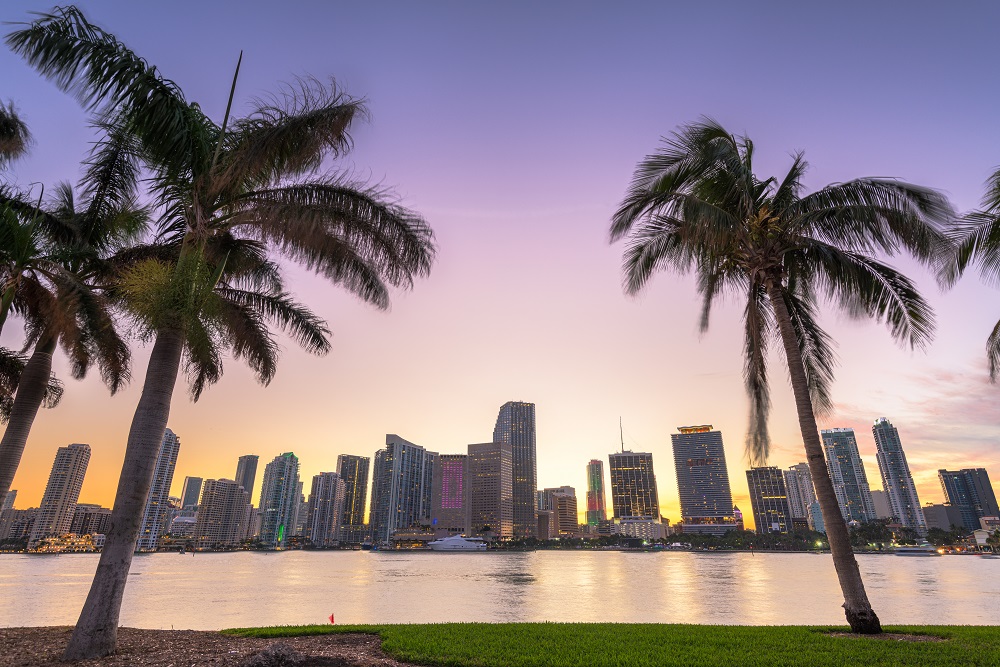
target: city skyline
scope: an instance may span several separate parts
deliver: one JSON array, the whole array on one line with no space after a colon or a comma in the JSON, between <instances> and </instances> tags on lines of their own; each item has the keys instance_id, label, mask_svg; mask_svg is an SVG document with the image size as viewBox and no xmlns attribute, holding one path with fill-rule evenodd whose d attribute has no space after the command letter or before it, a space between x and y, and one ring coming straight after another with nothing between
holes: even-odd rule
<instances>
[{"instance_id":1,"label":"city skyline","mask_svg":"<svg viewBox=\"0 0 1000 667\"><path fill-rule=\"evenodd\" d=\"M812 188L862 175L891 175L945 190L962 211L977 206L986 174L997 164L996 94L982 86L992 61L976 35L1000 10L988 7L973 23L962 9L939 15L925 7L900 18L885 8L871 8L863 25L832 16L835 40L808 29L811 18L770 9L733 8L733 26L771 20L811 40L786 90L761 97L726 66L726 54L714 54L670 84L649 85L653 56L693 47L638 37L664 17L684 21L699 8L652 8L648 28L608 10L539 8L530 22L491 16L481 8L397 8L382 50L366 48L359 26L377 19L369 8L341 7L336 14L345 36L334 45L312 35L295 41L280 26L272 48L255 44L252 36L267 28L268 12L248 12L236 30L218 36L209 29L226 14L220 8L204 7L206 20L188 26L168 7L151 7L142 22L124 4L83 2L88 14L158 65L212 115L221 116L237 53L246 48L235 106L301 73L337 77L351 93L369 99L374 122L357 128L353 169L393 188L435 227L441 252L430 278L395 299L391 314L375 313L302 272L292 272L288 283L332 323L334 352L324 359L311 358L289 345L271 388L258 388L239 363L227 363L224 380L193 405L179 386L170 425L186 438L178 473L228 480L236 456L252 451L266 457L291 448L303 458L303 480L332 467L327 450L371 457L386 432L399 432L437 452L461 452L467 443L487 441L497 405L515 395L541 405L537 429L537 488L567 484L586 489L582 463L605 457L618 443L617 417L624 417L626 447L670 461L669 431L678 423L713 422L726 436L726 457L736 505L749 507L741 447L746 425L738 312L721 308L711 333L697 337L698 309L689 280L661 277L640 300L621 296L619 267L622 247L606 245L607 224L636 162L677 126L706 113L755 138L762 175L787 167L789 152L802 148L813 167L807 180ZM874 443L866 435L875 416L887 414L903 431L910 468L923 503L944 500L936 480L938 468L1000 467L997 389L987 385L981 345L995 315L973 304L995 302L997 293L970 276L944 297L927 273L902 260L891 261L909 272L938 311L938 338L925 354L902 351L874 324L859 325L826 306L820 317L839 343L835 410L820 426L854 428L869 481L879 480ZM54 369L67 383L62 406L39 414L13 487L20 490L17 507L38 506L55 449L75 441L91 442L95 456L80 499L110 506L148 349L135 345L134 383L118 397L110 398L96 377L72 382L60 352ZM20 184L74 181L91 137L77 104L4 49L0 55L12 98L36 136L34 150L11 171ZM949 93L920 106L880 80L856 76L861 65L902 51L914 69L939 73ZM791 398L775 364L772 465L786 467L804 460ZM853 109L810 87L808 74L818 70L868 96L864 109ZM678 517L675 473L661 464L658 480L663 514ZM17 1L4 5L3 20L20 21L47 4ZM511 97L538 100L530 112L509 114ZM18 349L22 339L13 319L0 343ZM182 35L200 50L178 54L170 34ZM479 388L466 375L473 364L492 380ZM561 34L563 59L550 57L552 34ZM846 37L858 45L848 55L836 46ZM429 70L436 73L432 84L416 85ZM809 114L792 101L812 99ZM779 57L762 43L760 57ZM523 48L508 51L512 34ZM606 49L591 50L597 35ZM603 101L592 104L596 85Z\"/></svg>"}]
</instances>

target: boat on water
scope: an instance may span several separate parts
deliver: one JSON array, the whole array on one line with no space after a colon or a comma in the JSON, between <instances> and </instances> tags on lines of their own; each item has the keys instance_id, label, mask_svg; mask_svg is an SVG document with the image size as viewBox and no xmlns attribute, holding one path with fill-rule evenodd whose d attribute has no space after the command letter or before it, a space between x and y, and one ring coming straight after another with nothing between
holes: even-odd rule
<instances>
[{"instance_id":1,"label":"boat on water","mask_svg":"<svg viewBox=\"0 0 1000 667\"><path fill-rule=\"evenodd\" d=\"M437 551L467 552L472 551L486 551L487 547L486 542L481 538L466 538L459 535L454 535L429 542L428 546L431 550Z\"/></svg>"},{"instance_id":2,"label":"boat on water","mask_svg":"<svg viewBox=\"0 0 1000 667\"><path fill-rule=\"evenodd\" d=\"M899 546L895 547L894 552L897 556L902 556L933 557L942 555L935 546L928 544L913 546Z\"/></svg>"}]
</instances>

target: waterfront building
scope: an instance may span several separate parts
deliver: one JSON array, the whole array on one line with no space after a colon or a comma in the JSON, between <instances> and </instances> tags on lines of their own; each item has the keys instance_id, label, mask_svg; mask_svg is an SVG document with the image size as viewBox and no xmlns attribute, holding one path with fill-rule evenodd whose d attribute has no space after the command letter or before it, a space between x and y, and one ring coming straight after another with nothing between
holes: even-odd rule
<instances>
[{"instance_id":1,"label":"waterfront building","mask_svg":"<svg viewBox=\"0 0 1000 667\"><path fill-rule=\"evenodd\" d=\"M373 483L371 521L372 541L377 544L388 545L393 541L393 533L397 530L419 526L430 521L430 514L433 468L437 453L429 451L394 434L386 434L386 447L376 452L373 470Z\"/></svg>"},{"instance_id":2,"label":"waterfront building","mask_svg":"<svg viewBox=\"0 0 1000 667\"><path fill-rule=\"evenodd\" d=\"M609 454L609 463L613 516L616 519L631 517L659 518L659 508L656 481L651 453L624 451Z\"/></svg>"},{"instance_id":3,"label":"waterfront building","mask_svg":"<svg viewBox=\"0 0 1000 667\"><path fill-rule=\"evenodd\" d=\"M88 444L75 443L58 449L55 457L44 493L32 526L28 542L29 549L44 537L59 536L69 533L75 508L77 504L91 454L91 450Z\"/></svg>"},{"instance_id":4,"label":"waterfront building","mask_svg":"<svg viewBox=\"0 0 1000 667\"><path fill-rule=\"evenodd\" d=\"M17 489L11 489L5 497L1 507L0 508L0 512L2 512L14 508L15 501L17 494Z\"/></svg>"},{"instance_id":5,"label":"waterfront building","mask_svg":"<svg viewBox=\"0 0 1000 667\"><path fill-rule=\"evenodd\" d=\"M587 525L596 526L607 519L604 484L603 467L602 461L595 459L589 462L586 467L588 484L586 497L587 503Z\"/></svg>"},{"instance_id":6,"label":"waterfront building","mask_svg":"<svg viewBox=\"0 0 1000 667\"><path fill-rule=\"evenodd\" d=\"M885 417L876 419L872 429L877 451L877 459L883 483L883 488L886 492L893 515L904 527L912 529L925 535L927 528L925 519L897 429Z\"/></svg>"},{"instance_id":7,"label":"waterfront building","mask_svg":"<svg viewBox=\"0 0 1000 667\"><path fill-rule=\"evenodd\" d=\"M642 539L643 541L652 542L665 538L667 535L667 526L660 522L641 517L625 517L614 521L614 533L630 537Z\"/></svg>"},{"instance_id":8,"label":"waterfront building","mask_svg":"<svg viewBox=\"0 0 1000 667\"><path fill-rule=\"evenodd\" d=\"M819 501L815 499L810 506L810 515L809 517L812 530L825 534L825 526Z\"/></svg>"},{"instance_id":9,"label":"waterfront building","mask_svg":"<svg viewBox=\"0 0 1000 667\"><path fill-rule=\"evenodd\" d=\"M244 538L246 531L247 509L249 505L249 493L234 480L222 479L216 480L210 479L205 481L195 522L193 537L196 549L212 549L225 548L239 545Z\"/></svg>"},{"instance_id":10,"label":"waterfront building","mask_svg":"<svg viewBox=\"0 0 1000 667\"><path fill-rule=\"evenodd\" d=\"M710 425L678 427L678 432L671 436L682 515L681 526L683 532L719 535L736 528L731 490L726 463L722 434Z\"/></svg>"},{"instance_id":11,"label":"waterfront building","mask_svg":"<svg viewBox=\"0 0 1000 667\"><path fill-rule=\"evenodd\" d=\"M234 480L238 485L242 486L248 495L248 503L252 505L256 475L259 459L259 455L248 455L239 456L236 473Z\"/></svg>"},{"instance_id":12,"label":"waterfront building","mask_svg":"<svg viewBox=\"0 0 1000 667\"><path fill-rule=\"evenodd\" d=\"M200 498L203 481L202 477L185 476L182 486L180 505L182 509L196 509Z\"/></svg>"},{"instance_id":13,"label":"waterfront building","mask_svg":"<svg viewBox=\"0 0 1000 667\"><path fill-rule=\"evenodd\" d=\"M304 535L317 547L330 547L339 545L346 493L346 485L337 472L323 472L313 477L307 510L307 521Z\"/></svg>"},{"instance_id":14,"label":"waterfront building","mask_svg":"<svg viewBox=\"0 0 1000 667\"><path fill-rule=\"evenodd\" d=\"M180 446L179 438L167 427L162 440L155 464L153 477L145 504L136 548L137 552L153 551L157 549L160 538L166 533L168 526L169 494ZM196 496L193 500L196 505L198 501ZM199 478L198 485L202 484Z\"/></svg>"},{"instance_id":15,"label":"waterfront building","mask_svg":"<svg viewBox=\"0 0 1000 667\"><path fill-rule=\"evenodd\" d=\"M508 540L514 537L514 516L515 512L513 446L505 441L469 445L467 458L469 515L468 528L471 536L485 533L497 539ZM533 521L536 525L529 531L534 537L537 533L537 513L534 509L534 492L531 496Z\"/></svg>"},{"instance_id":16,"label":"waterfront building","mask_svg":"<svg viewBox=\"0 0 1000 667\"><path fill-rule=\"evenodd\" d=\"M799 463L788 468L783 473L789 508L792 518L809 518L809 507L816 498L812 477L807 463Z\"/></svg>"},{"instance_id":17,"label":"waterfront building","mask_svg":"<svg viewBox=\"0 0 1000 667\"><path fill-rule=\"evenodd\" d=\"M513 538L518 539L534 537L537 529L536 507L534 495L537 488L536 433L535 404L517 401L505 403L500 409L494 430L493 442L506 444L511 446L513 465Z\"/></svg>"},{"instance_id":18,"label":"waterfront building","mask_svg":"<svg viewBox=\"0 0 1000 667\"><path fill-rule=\"evenodd\" d=\"M443 535L466 534L469 530L469 489L468 456L461 454L442 454L436 458L432 481L431 523L436 533Z\"/></svg>"},{"instance_id":19,"label":"waterfront building","mask_svg":"<svg viewBox=\"0 0 1000 667\"><path fill-rule=\"evenodd\" d=\"M110 526L112 510L95 504L76 504L69 532L77 535L100 534L106 534Z\"/></svg>"},{"instance_id":20,"label":"waterfront building","mask_svg":"<svg viewBox=\"0 0 1000 667\"><path fill-rule=\"evenodd\" d=\"M853 428L834 428L821 431L828 469L844 521L864 523L877 518L866 473L860 456Z\"/></svg>"},{"instance_id":21,"label":"waterfront building","mask_svg":"<svg viewBox=\"0 0 1000 667\"><path fill-rule=\"evenodd\" d=\"M367 528L365 524L365 516L370 459L366 457L351 455L339 455L337 461L337 471L338 475L345 485L345 498L340 531L340 542L347 544L361 544L367 537Z\"/></svg>"},{"instance_id":22,"label":"waterfront building","mask_svg":"<svg viewBox=\"0 0 1000 667\"><path fill-rule=\"evenodd\" d=\"M928 529L936 528L945 531L950 531L953 526L963 527L963 517L960 509L950 504L947 503L943 504L928 504L923 507L923 511L926 523Z\"/></svg>"},{"instance_id":23,"label":"waterfront building","mask_svg":"<svg viewBox=\"0 0 1000 667\"><path fill-rule=\"evenodd\" d=\"M169 533L173 539L191 538L194 537L197 520L196 516L190 516L178 515L173 518L170 524Z\"/></svg>"},{"instance_id":24,"label":"waterfront building","mask_svg":"<svg viewBox=\"0 0 1000 667\"><path fill-rule=\"evenodd\" d=\"M293 520L294 529L292 533L293 536L304 536L308 517L308 505L303 491L304 483L300 480L297 485L297 490L296 495L298 500L294 511Z\"/></svg>"},{"instance_id":25,"label":"waterfront building","mask_svg":"<svg viewBox=\"0 0 1000 667\"><path fill-rule=\"evenodd\" d=\"M790 533L792 526L791 521L792 515L785 486L785 476L781 470L776 467L756 467L746 471L752 509L757 533L761 534L776 533Z\"/></svg>"},{"instance_id":26,"label":"waterfront building","mask_svg":"<svg viewBox=\"0 0 1000 667\"><path fill-rule=\"evenodd\" d=\"M265 466L260 502L261 510L261 522L259 534L260 542L271 548L282 549L293 534L295 513L300 499L300 486L298 477L299 461L293 452L281 453Z\"/></svg>"},{"instance_id":27,"label":"waterfront building","mask_svg":"<svg viewBox=\"0 0 1000 667\"><path fill-rule=\"evenodd\" d=\"M557 536L571 536L579 533L577 497L574 488L569 486L553 488L548 488L544 490L547 497L547 505L553 514L555 525L550 527L550 532L554 531Z\"/></svg>"},{"instance_id":28,"label":"waterfront building","mask_svg":"<svg viewBox=\"0 0 1000 667\"><path fill-rule=\"evenodd\" d=\"M537 510L537 539L542 540L547 540L552 539L558 536L555 514L552 510Z\"/></svg>"},{"instance_id":29,"label":"waterfront building","mask_svg":"<svg viewBox=\"0 0 1000 667\"><path fill-rule=\"evenodd\" d=\"M894 515L889 503L888 496L884 490L872 490L871 495L877 519L892 519Z\"/></svg>"},{"instance_id":30,"label":"waterfront building","mask_svg":"<svg viewBox=\"0 0 1000 667\"><path fill-rule=\"evenodd\" d=\"M29 538L39 508L19 509L11 508L0 512L0 543L7 541L18 542Z\"/></svg>"},{"instance_id":31,"label":"waterfront building","mask_svg":"<svg viewBox=\"0 0 1000 667\"><path fill-rule=\"evenodd\" d=\"M972 468L953 471L939 470L939 478L946 500L953 506L958 508L963 518L962 526L971 531L980 528L980 518L1000 515L1000 509L987 472L984 468Z\"/></svg>"}]
</instances>

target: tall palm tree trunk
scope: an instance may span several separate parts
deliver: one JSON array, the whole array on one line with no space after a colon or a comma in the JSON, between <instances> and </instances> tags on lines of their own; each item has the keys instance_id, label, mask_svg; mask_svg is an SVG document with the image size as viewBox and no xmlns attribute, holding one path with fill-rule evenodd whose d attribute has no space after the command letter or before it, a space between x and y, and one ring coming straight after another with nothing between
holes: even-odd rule
<instances>
[{"instance_id":1,"label":"tall palm tree trunk","mask_svg":"<svg viewBox=\"0 0 1000 667\"><path fill-rule=\"evenodd\" d=\"M115 650L119 617L123 595L158 454L167 425L172 395L178 374L183 346L183 333L177 329L162 329L157 332L142 392L130 429L124 461L111 518L111 524L90 591L64 655L64 660L81 660L109 655Z\"/></svg>"},{"instance_id":2,"label":"tall palm tree trunk","mask_svg":"<svg viewBox=\"0 0 1000 667\"><path fill-rule=\"evenodd\" d=\"M870 605L851 544L847 526L842 516L826 463L813 410L804 366L795 330L784 297L783 287L778 279L770 279L767 284L768 296L774 312L784 348L796 405L801 433L811 474L822 513L826 533L835 567L845 600L844 607L847 620L853 632L864 634L878 634L882 632L880 621Z\"/></svg>"},{"instance_id":3,"label":"tall palm tree trunk","mask_svg":"<svg viewBox=\"0 0 1000 667\"><path fill-rule=\"evenodd\" d=\"M0 443L0 507L9 492L34 420L45 396L51 373L53 353L56 345L56 339L52 337L39 340L19 379L7 427Z\"/></svg>"}]
</instances>

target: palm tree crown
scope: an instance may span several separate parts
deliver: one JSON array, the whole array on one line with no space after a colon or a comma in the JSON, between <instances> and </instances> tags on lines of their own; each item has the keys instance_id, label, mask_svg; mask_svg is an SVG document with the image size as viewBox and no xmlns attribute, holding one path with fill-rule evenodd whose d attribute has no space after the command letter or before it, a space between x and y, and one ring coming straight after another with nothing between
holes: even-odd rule
<instances>
[{"instance_id":1,"label":"palm tree crown","mask_svg":"<svg viewBox=\"0 0 1000 667\"><path fill-rule=\"evenodd\" d=\"M856 179L804 195L801 179L808 166L801 153L795 155L788 173L781 179L757 177L753 171L754 145L748 138L733 136L712 119L689 125L665 141L662 149L639 163L628 193L612 220L611 240L628 239L623 265L625 291L636 294L658 269L694 272L703 301L701 328L707 330L711 308L718 296L732 291L745 301L744 380L752 405L746 452L752 463L766 460L769 444L767 425L770 397L766 367L768 346L776 335L774 315L767 298L768 286L778 286L794 323L814 410L828 411L835 359L831 339L816 320L819 297L828 297L854 316L868 316L887 323L894 338L915 347L927 343L933 328L933 313L910 280L875 257L875 253L893 254L904 248L923 261L937 261L945 245L941 225L953 215L949 203L935 191L890 179Z\"/></svg>"}]
</instances>

